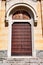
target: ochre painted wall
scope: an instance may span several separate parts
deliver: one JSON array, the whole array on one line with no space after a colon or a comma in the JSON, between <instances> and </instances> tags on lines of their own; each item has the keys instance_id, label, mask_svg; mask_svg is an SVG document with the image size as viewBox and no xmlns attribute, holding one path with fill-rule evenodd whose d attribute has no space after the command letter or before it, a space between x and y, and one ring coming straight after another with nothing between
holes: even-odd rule
<instances>
[{"instance_id":1,"label":"ochre painted wall","mask_svg":"<svg viewBox=\"0 0 43 65\"><path fill-rule=\"evenodd\" d=\"M37 7L36 5L37 9L38 20L37 23L37 27L34 27L34 34L35 38L34 36L35 41L34 39L35 47L37 50L42 50L43 48L43 43L42 30L42 26L41 13L41 5L39 1L37 3Z\"/></svg>"},{"instance_id":2,"label":"ochre painted wall","mask_svg":"<svg viewBox=\"0 0 43 65\"><path fill-rule=\"evenodd\" d=\"M4 23L5 17L5 1L1 2L0 0L0 50L6 50L8 46L7 47L8 43L8 27L5 27L5 21Z\"/></svg>"}]
</instances>

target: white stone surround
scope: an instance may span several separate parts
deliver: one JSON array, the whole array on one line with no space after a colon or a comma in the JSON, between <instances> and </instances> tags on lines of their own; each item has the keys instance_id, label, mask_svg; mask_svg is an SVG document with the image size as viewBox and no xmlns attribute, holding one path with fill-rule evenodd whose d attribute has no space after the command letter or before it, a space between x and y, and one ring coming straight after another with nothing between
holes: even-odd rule
<instances>
[{"instance_id":1,"label":"white stone surround","mask_svg":"<svg viewBox=\"0 0 43 65\"><path fill-rule=\"evenodd\" d=\"M9 2L5 5L10 6L6 8L7 9L8 8L8 9L6 13L7 13L7 17L6 17L6 20L8 20L8 23L9 23L9 37L8 37L9 42L8 42L9 44L8 44L8 57L11 57L11 32L13 31L11 29L12 27L11 27L11 23L12 23L12 14L11 15L9 15L11 11L13 10L13 8L18 7L18 6L24 6L26 8L26 7L29 9L29 8L31 13L33 12L34 13L34 17L33 17L34 20L33 22L36 22L37 21L37 14L36 14L36 10L35 9L37 8L35 6L36 6L36 3L33 3L33 5L31 4L31 1L29 1L28 3L26 3L28 0L26 2L23 0L21 4L21 1L18 0L20 2L18 4L15 2L15 0L13 1L11 0L11 2ZM33 50L34 47L32 47L32 56L34 56L35 57L36 56L36 52L35 49ZM33 41L35 39L33 37L34 34L32 34L32 44L35 42ZM15 3L13 3L14 1ZM36 8L34 9L34 7ZM35 5L35 6L32 6ZM34 25L31 25L34 26ZM29 12L29 10L28 11ZM31 12L31 11L33 11ZM24 2L23 2L24 1ZM33 2L33 1L32 1ZM11 4L12 4L12 5ZM14 20L15 21L15 20ZM18 20L17 20L18 21ZM21 20L22 21L22 20ZM29 21L28 21L29 22ZM32 27L33 28L33 27ZM33 30L33 29L32 29ZM33 45L32 46L33 46ZM34 55L33 55L34 54Z\"/></svg>"}]
</instances>

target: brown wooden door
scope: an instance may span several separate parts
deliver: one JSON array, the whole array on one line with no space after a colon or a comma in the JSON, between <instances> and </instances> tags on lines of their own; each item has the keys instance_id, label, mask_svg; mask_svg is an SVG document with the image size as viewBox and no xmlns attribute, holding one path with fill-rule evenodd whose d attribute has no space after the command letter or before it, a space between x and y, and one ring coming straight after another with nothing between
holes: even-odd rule
<instances>
[{"instance_id":1,"label":"brown wooden door","mask_svg":"<svg viewBox=\"0 0 43 65\"><path fill-rule=\"evenodd\" d=\"M12 40L11 53L12 56L17 55L27 55L31 56L32 54L32 46L31 33L31 25L30 24L26 22L25 23L17 22L19 23L14 23L12 26Z\"/></svg>"},{"instance_id":2,"label":"brown wooden door","mask_svg":"<svg viewBox=\"0 0 43 65\"><path fill-rule=\"evenodd\" d=\"M32 55L32 35L31 35L31 26L30 23L27 22L16 22L12 24L12 45L11 45L11 54L13 56L17 55L17 56L26 56L26 55L31 56ZM16 19L29 19L29 17L27 16L27 14L24 15L21 11L22 15L18 14L16 16L14 15L14 17L13 17L14 20L16 18ZM25 18L23 18L25 16ZM19 17L17 18L17 17ZM19 15L19 16L18 16Z\"/></svg>"}]
</instances>

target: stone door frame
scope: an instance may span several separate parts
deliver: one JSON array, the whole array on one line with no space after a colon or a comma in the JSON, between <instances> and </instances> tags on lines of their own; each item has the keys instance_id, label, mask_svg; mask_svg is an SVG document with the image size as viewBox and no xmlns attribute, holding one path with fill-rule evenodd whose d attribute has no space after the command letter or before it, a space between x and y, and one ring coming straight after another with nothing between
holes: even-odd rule
<instances>
[{"instance_id":1,"label":"stone door frame","mask_svg":"<svg viewBox=\"0 0 43 65\"><path fill-rule=\"evenodd\" d=\"M8 40L9 38L8 47L8 57L15 57L13 58L18 57L24 57L22 58L28 57L26 58L35 56L34 51L35 51L34 46L34 31L33 27L34 27L33 23L33 19L29 19L31 20L9 20L13 23L9 23L9 36ZM12 33L12 24L15 22L19 22L17 21L22 22L29 22L31 25L31 29L32 33L31 31L32 35L32 56L11 56L11 41L12 37L11 39Z\"/></svg>"},{"instance_id":2,"label":"stone door frame","mask_svg":"<svg viewBox=\"0 0 43 65\"><path fill-rule=\"evenodd\" d=\"M11 54L11 38L12 28L12 24L15 22L19 22L17 21L22 22L29 22L31 24L32 28L32 56L12 56L15 58L15 57L18 58L18 57L22 58L23 57L23 58L34 57L36 56L36 51L34 47L35 47L34 38L34 22L38 21L37 20L37 17L36 12L33 7L30 6L25 4L17 4L13 6L11 6L11 7L7 13L7 15L6 20L7 20L9 24L8 29L9 29L8 40L8 57L12 57ZM12 9L18 6L24 6L28 8L33 12L34 18L32 18L29 20L12 20L12 15L9 15ZM31 14L31 13L30 12L30 14Z\"/></svg>"}]
</instances>

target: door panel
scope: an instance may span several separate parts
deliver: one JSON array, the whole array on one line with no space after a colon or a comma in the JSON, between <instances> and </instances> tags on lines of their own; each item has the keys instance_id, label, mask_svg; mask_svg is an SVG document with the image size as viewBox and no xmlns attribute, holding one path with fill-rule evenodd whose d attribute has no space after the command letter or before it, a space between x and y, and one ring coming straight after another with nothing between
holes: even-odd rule
<instances>
[{"instance_id":1,"label":"door panel","mask_svg":"<svg viewBox=\"0 0 43 65\"><path fill-rule=\"evenodd\" d=\"M27 22L16 22L12 24L12 39L11 52L12 57L13 56L17 55L18 57L18 55L21 56L28 56L26 55L31 56L32 56L32 40L31 29L31 25Z\"/></svg>"}]
</instances>

